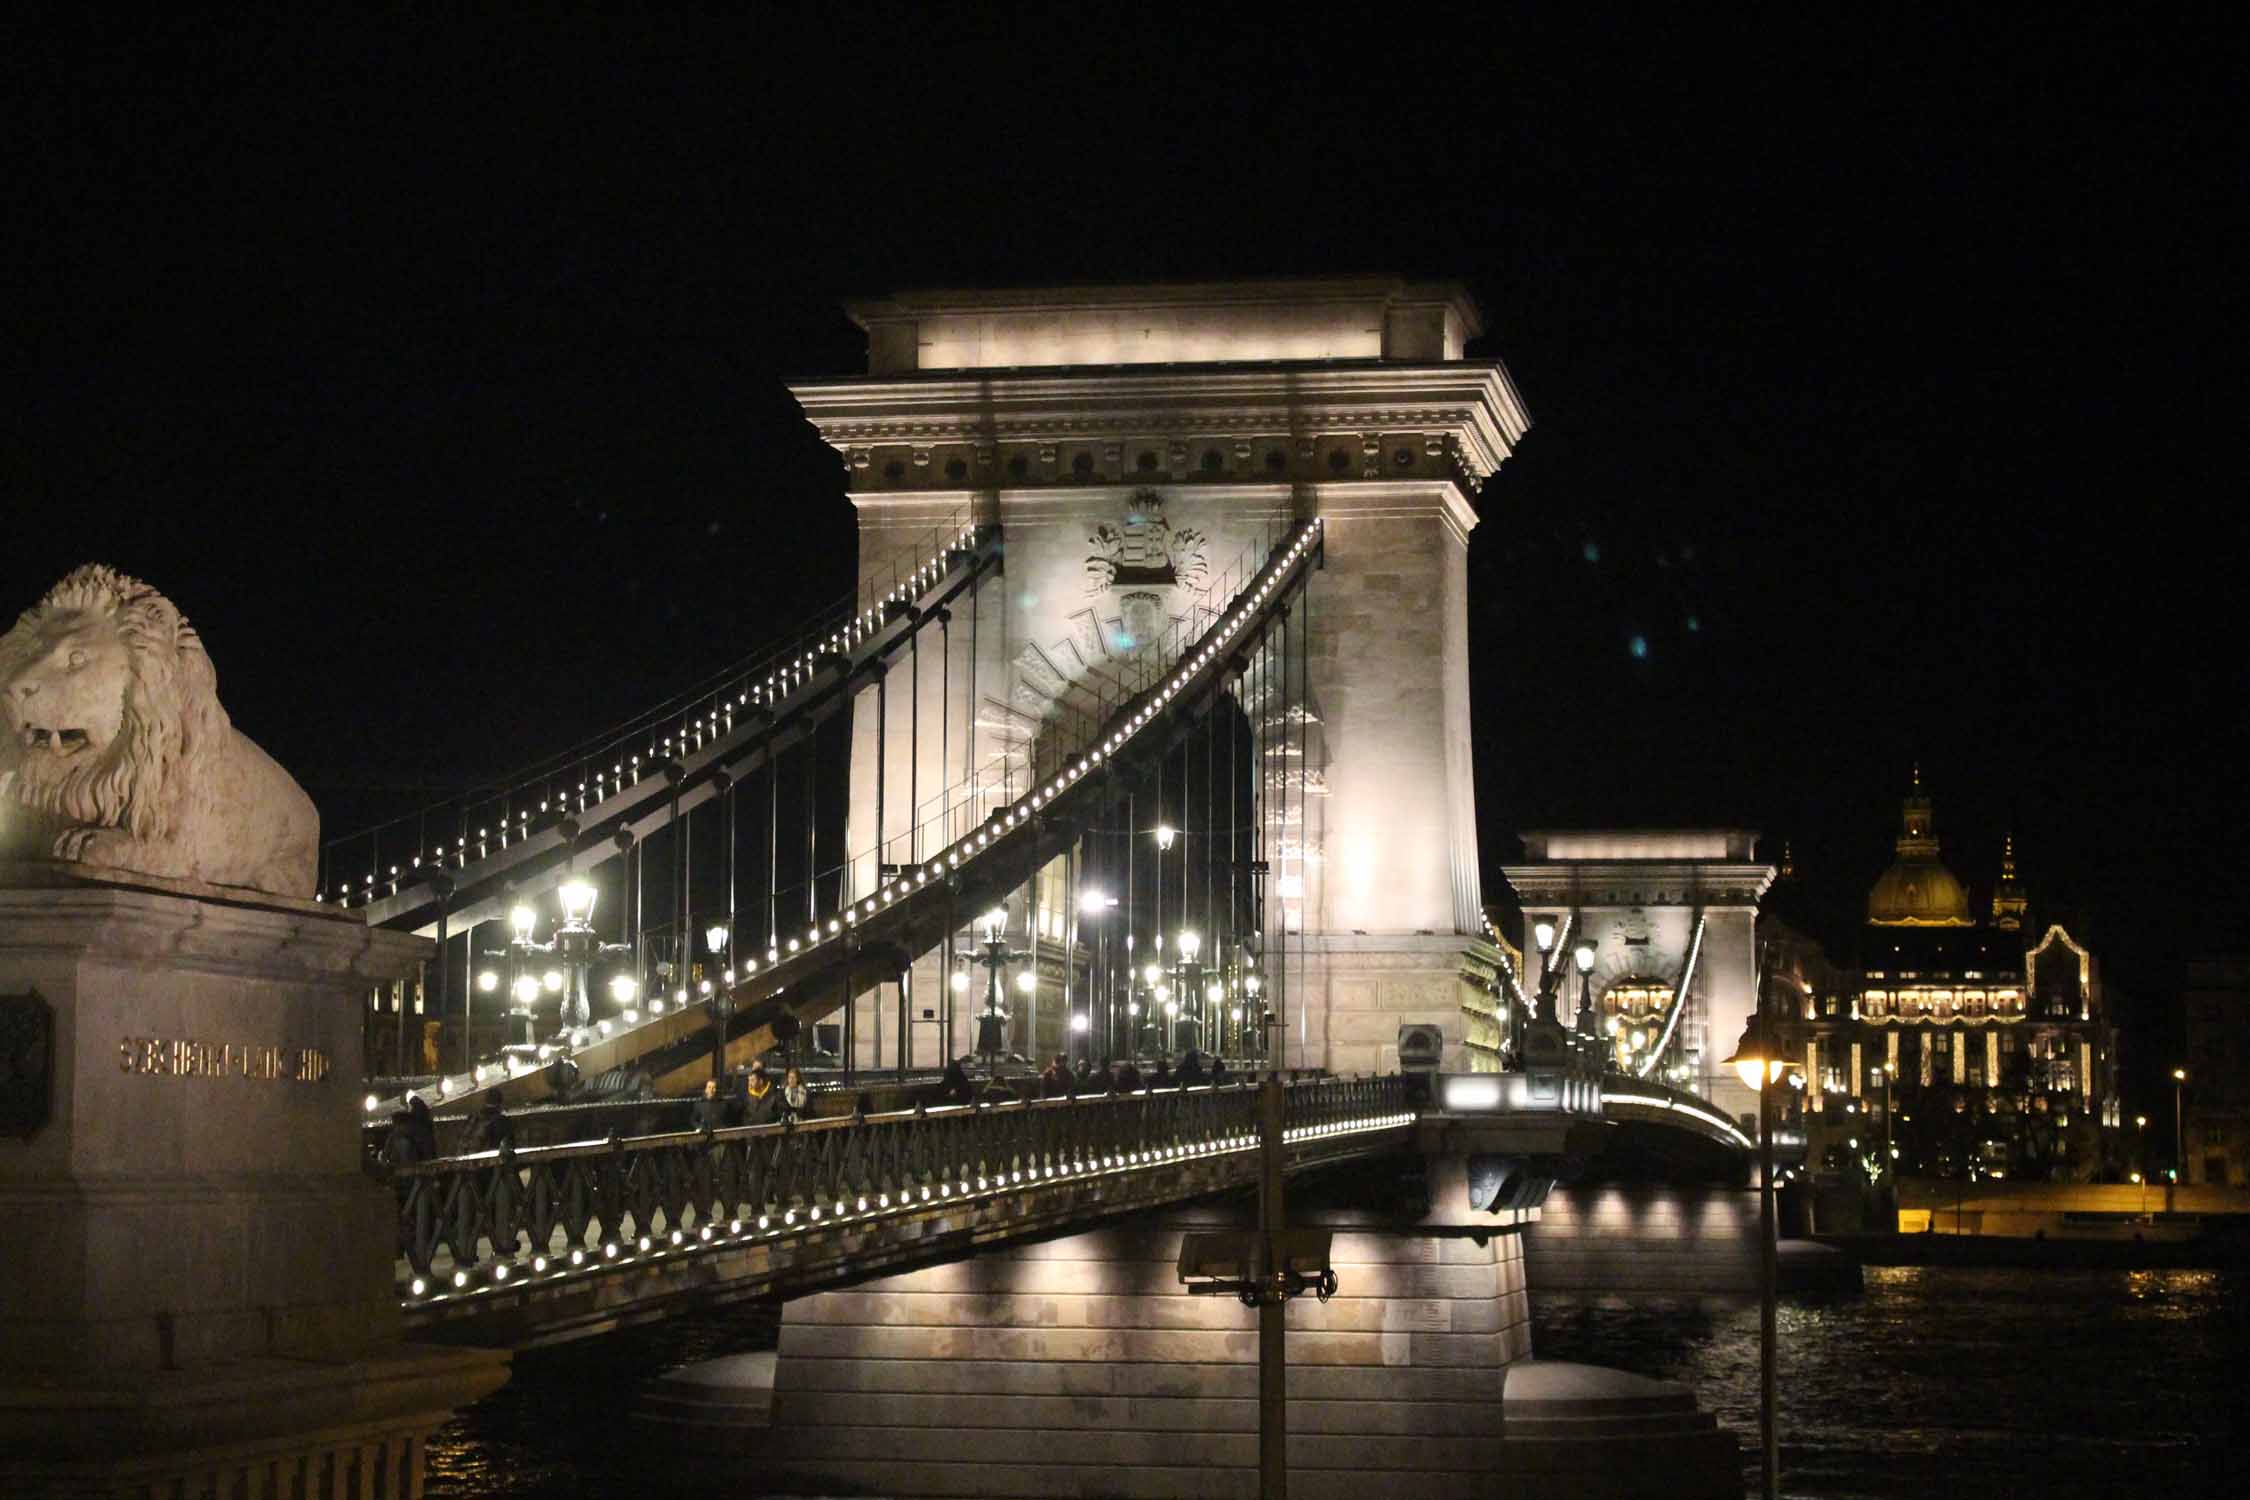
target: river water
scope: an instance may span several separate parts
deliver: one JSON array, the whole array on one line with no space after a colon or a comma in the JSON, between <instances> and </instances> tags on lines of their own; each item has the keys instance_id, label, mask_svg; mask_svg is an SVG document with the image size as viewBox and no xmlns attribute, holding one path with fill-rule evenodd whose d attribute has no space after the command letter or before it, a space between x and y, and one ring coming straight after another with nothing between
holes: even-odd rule
<instances>
[{"instance_id":1,"label":"river water","mask_svg":"<svg viewBox=\"0 0 2250 1500\"><path fill-rule=\"evenodd\" d=\"M1784 1493L1793 1496L1917 1500L1950 1492L1964 1500L2105 1500L2250 1495L2250 1469L2235 1433L2250 1433L2250 1278L2240 1271L2023 1271L1947 1268L1869 1268L1862 1293L1786 1298L1780 1313L1780 1427ZM428 1495L523 1500L757 1493L752 1474L723 1486L694 1475L682 1456L636 1443L628 1417L638 1387L670 1366L774 1344L775 1315L756 1307L645 1327L520 1356L511 1386L458 1417L432 1440ZM1746 1483L1755 1479L1759 1327L1755 1304L1649 1309L1537 1300L1534 1344L1541 1357L1603 1364L1685 1383L1744 1441Z\"/></svg>"}]
</instances>

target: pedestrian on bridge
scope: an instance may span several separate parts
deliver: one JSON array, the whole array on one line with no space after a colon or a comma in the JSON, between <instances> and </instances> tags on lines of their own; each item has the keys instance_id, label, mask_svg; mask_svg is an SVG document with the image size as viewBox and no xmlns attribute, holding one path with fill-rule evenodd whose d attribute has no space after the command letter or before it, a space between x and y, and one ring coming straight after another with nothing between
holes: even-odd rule
<instances>
[{"instance_id":1,"label":"pedestrian on bridge","mask_svg":"<svg viewBox=\"0 0 2250 1500\"><path fill-rule=\"evenodd\" d=\"M419 1093L409 1094L407 1128L416 1152L415 1161L434 1160L438 1155L435 1125L428 1103Z\"/></svg>"},{"instance_id":2,"label":"pedestrian on bridge","mask_svg":"<svg viewBox=\"0 0 2250 1500\"><path fill-rule=\"evenodd\" d=\"M1191 1047L1185 1052L1178 1075L1179 1086L1185 1088L1204 1085L1208 1080L1196 1049Z\"/></svg>"},{"instance_id":3,"label":"pedestrian on bridge","mask_svg":"<svg viewBox=\"0 0 2250 1500\"><path fill-rule=\"evenodd\" d=\"M1129 1057L1117 1068L1115 1076L1115 1092L1123 1094L1139 1093L1144 1087L1143 1077L1134 1062Z\"/></svg>"},{"instance_id":4,"label":"pedestrian on bridge","mask_svg":"<svg viewBox=\"0 0 2250 1500\"><path fill-rule=\"evenodd\" d=\"M966 1072L966 1057L954 1059L948 1062L939 1081L935 1102L941 1105L968 1105L974 1102L974 1087Z\"/></svg>"},{"instance_id":5,"label":"pedestrian on bridge","mask_svg":"<svg viewBox=\"0 0 2250 1500\"><path fill-rule=\"evenodd\" d=\"M752 1064L745 1091L745 1123L751 1125L773 1124L780 1118L781 1098L761 1059Z\"/></svg>"},{"instance_id":6,"label":"pedestrian on bridge","mask_svg":"<svg viewBox=\"0 0 2250 1500\"><path fill-rule=\"evenodd\" d=\"M727 1100L722 1096L717 1079L706 1079L701 1096L695 1102L692 1113L693 1126L698 1130L713 1131L727 1126Z\"/></svg>"},{"instance_id":7,"label":"pedestrian on bridge","mask_svg":"<svg viewBox=\"0 0 2250 1500\"><path fill-rule=\"evenodd\" d=\"M1042 1096L1049 1098L1066 1098L1075 1097L1077 1080L1065 1057L1057 1054L1042 1075Z\"/></svg>"},{"instance_id":8,"label":"pedestrian on bridge","mask_svg":"<svg viewBox=\"0 0 2250 1500\"><path fill-rule=\"evenodd\" d=\"M810 1092L801 1072L795 1065L786 1069L780 1092L781 1100L779 1108L783 1118L793 1122L807 1116L810 1106Z\"/></svg>"},{"instance_id":9,"label":"pedestrian on bridge","mask_svg":"<svg viewBox=\"0 0 2250 1500\"><path fill-rule=\"evenodd\" d=\"M1230 1074L1223 1056L1214 1056L1211 1067L1209 1078L1211 1085L1216 1088L1230 1081Z\"/></svg>"},{"instance_id":10,"label":"pedestrian on bridge","mask_svg":"<svg viewBox=\"0 0 2250 1500\"><path fill-rule=\"evenodd\" d=\"M506 1115L500 1095L496 1091L487 1096L478 1114L472 1138L473 1149L480 1151L493 1150L514 1146L514 1122Z\"/></svg>"},{"instance_id":11,"label":"pedestrian on bridge","mask_svg":"<svg viewBox=\"0 0 2250 1500\"><path fill-rule=\"evenodd\" d=\"M1147 1085L1151 1090L1175 1087L1176 1081L1172 1072L1168 1056L1158 1056L1155 1068L1147 1081Z\"/></svg>"}]
</instances>

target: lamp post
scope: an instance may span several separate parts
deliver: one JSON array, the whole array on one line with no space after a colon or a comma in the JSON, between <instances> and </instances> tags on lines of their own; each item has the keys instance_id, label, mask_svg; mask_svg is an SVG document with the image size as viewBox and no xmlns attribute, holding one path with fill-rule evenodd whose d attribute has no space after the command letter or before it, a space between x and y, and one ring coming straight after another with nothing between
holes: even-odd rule
<instances>
[{"instance_id":1,"label":"lamp post","mask_svg":"<svg viewBox=\"0 0 2250 1500\"><path fill-rule=\"evenodd\" d=\"M1881 1066L1884 1084L1884 1151L1883 1166L1886 1186L1891 1198L1891 1229L1896 1230L1897 1200L1896 1184L1897 1180L1896 1162L1897 1154L1894 1138L1893 1085L1897 1066L1887 1059Z\"/></svg>"},{"instance_id":2,"label":"lamp post","mask_svg":"<svg viewBox=\"0 0 2250 1500\"><path fill-rule=\"evenodd\" d=\"M1096 888L1082 891L1079 900L1080 923L1094 923L1096 952L1090 971L1095 976L1088 984L1084 1025L1079 1022L1078 1013L1074 1013L1071 1023L1072 1036L1085 1038L1086 1062L1093 1061L1093 1013L1098 1005L1106 1012L1100 1028L1106 1040L1114 1035L1114 1018L1106 1013L1114 1003L1113 988L1108 981L1108 931L1101 919L1118 906L1117 898Z\"/></svg>"},{"instance_id":3,"label":"lamp post","mask_svg":"<svg viewBox=\"0 0 2250 1500\"><path fill-rule=\"evenodd\" d=\"M1260 997L1263 986L1261 975L1251 971L1243 980L1243 989L1248 998L1245 1010L1249 1023L1256 1031L1240 1036L1240 1042L1248 1056L1262 1060L1264 1054L1265 1026L1264 1006Z\"/></svg>"},{"instance_id":4,"label":"lamp post","mask_svg":"<svg viewBox=\"0 0 2250 1500\"><path fill-rule=\"evenodd\" d=\"M1581 938L1573 950L1573 960L1580 979L1580 997L1576 1020L1576 1029L1581 1039L1590 1043L1598 1042L1598 1033L1591 996L1591 984L1590 977L1596 955L1595 945L1590 941Z\"/></svg>"},{"instance_id":5,"label":"lamp post","mask_svg":"<svg viewBox=\"0 0 2250 1500\"><path fill-rule=\"evenodd\" d=\"M1159 850L1154 866L1153 877L1154 901L1153 929L1158 934L1157 945L1161 950L1163 878L1163 865L1162 856L1173 848L1177 835L1177 830L1167 823L1159 822L1153 833Z\"/></svg>"},{"instance_id":6,"label":"lamp post","mask_svg":"<svg viewBox=\"0 0 2250 1500\"><path fill-rule=\"evenodd\" d=\"M2171 1072L2175 1088L2175 1149L2173 1166L2167 1180L2166 1191L2166 1210L2168 1214L2174 1211L2176 1187L2184 1167L2183 1095L2187 1074L2184 1068L2175 1067Z\"/></svg>"},{"instance_id":7,"label":"lamp post","mask_svg":"<svg viewBox=\"0 0 2250 1500\"><path fill-rule=\"evenodd\" d=\"M1197 1005L1204 989L1199 955L1201 950L1201 935L1193 929L1184 929L1176 935L1174 950L1177 956L1173 987L1173 999L1167 1012L1176 1018L1178 1009L1184 1006L1188 1010L1190 1025L1194 1030L1196 1043L1204 1043L1207 1037L1207 1026L1198 1016ZM1172 1042L1177 1043L1176 1020Z\"/></svg>"},{"instance_id":8,"label":"lamp post","mask_svg":"<svg viewBox=\"0 0 2250 1500\"><path fill-rule=\"evenodd\" d=\"M712 1030L712 1079L723 1078L726 1041L726 1022L732 1014L732 971L723 964L731 936L727 925L714 923L704 933L707 952L715 966L722 969L725 982L715 987L707 977L701 983Z\"/></svg>"},{"instance_id":9,"label":"lamp post","mask_svg":"<svg viewBox=\"0 0 2250 1500\"><path fill-rule=\"evenodd\" d=\"M1760 1285L1761 1297L1760 1352L1761 1364L1760 1409L1762 1495L1765 1500L1778 1500L1778 1450L1775 1416L1777 1385L1777 1249L1773 1176L1773 1083L1777 1081L1784 1065L1763 1017L1762 1007L1752 1013L1730 1062L1746 1086L1757 1091L1759 1106Z\"/></svg>"},{"instance_id":10,"label":"lamp post","mask_svg":"<svg viewBox=\"0 0 2250 1500\"><path fill-rule=\"evenodd\" d=\"M972 963L987 971L985 1010L978 1017L977 1053L985 1061L988 1073L996 1071L999 1058L1006 1049L1007 1010L1003 1002L1001 985L1006 966L1020 957L1009 948L1005 935L1006 912L1004 907L995 907L984 915L979 924L980 942Z\"/></svg>"},{"instance_id":11,"label":"lamp post","mask_svg":"<svg viewBox=\"0 0 2250 1500\"><path fill-rule=\"evenodd\" d=\"M2146 1217L2146 1181L2149 1163L2146 1156L2145 1128L2148 1117L2144 1114L2137 1114L2134 1118L2136 1129L2136 1145L2135 1156L2139 1169L2132 1172L2132 1180L2141 1187L2139 1215Z\"/></svg>"}]
</instances>

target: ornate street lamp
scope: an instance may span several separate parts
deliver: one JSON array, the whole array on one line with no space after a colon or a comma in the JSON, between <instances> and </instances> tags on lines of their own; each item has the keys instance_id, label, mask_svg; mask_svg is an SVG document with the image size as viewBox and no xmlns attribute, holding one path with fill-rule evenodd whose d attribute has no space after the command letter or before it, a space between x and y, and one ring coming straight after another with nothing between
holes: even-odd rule
<instances>
[{"instance_id":1,"label":"ornate street lamp","mask_svg":"<svg viewBox=\"0 0 2250 1500\"><path fill-rule=\"evenodd\" d=\"M1024 957L1009 948L1005 934L1007 915L1004 907L996 907L986 913L979 924L980 936L979 950L971 962L987 971L985 1009L978 1017L977 1053L984 1059L988 1072L996 1072L999 1059L1006 1049L1008 1014L1002 998L1002 979L1007 965Z\"/></svg>"},{"instance_id":2,"label":"ornate street lamp","mask_svg":"<svg viewBox=\"0 0 2250 1500\"><path fill-rule=\"evenodd\" d=\"M702 980L700 987L708 1011L712 1034L712 1079L717 1080L723 1076L726 1040L726 1024L733 1011L731 988L732 970L726 969L726 983L714 987L709 979ZM731 936L727 925L715 923L707 928L704 935L707 952L716 967L722 967Z\"/></svg>"},{"instance_id":3,"label":"ornate street lamp","mask_svg":"<svg viewBox=\"0 0 2250 1500\"><path fill-rule=\"evenodd\" d=\"M1085 1012L1074 1012L1070 1027L1075 1037L1084 1037L1085 1062L1093 1061L1093 1014L1097 1007L1105 1012L1101 1028L1106 1038L1114 1038L1114 1017L1108 1014L1114 999L1108 973L1109 937L1107 925L1100 920L1119 905L1117 897L1097 889L1081 891L1078 912L1082 923L1093 923L1095 955L1091 965ZM1079 1014L1086 1016L1085 1024L1079 1024Z\"/></svg>"},{"instance_id":4,"label":"ornate street lamp","mask_svg":"<svg viewBox=\"0 0 2250 1500\"><path fill-rule=\"evenodd\" d=\"M1729 1062L1746 1086L1757 1091L1759 1103L1759 1175L1761 1275L1761 1376L1760 1421L1762 1452L1762 1494L1766 1500L1778 1500L1778 1451L1775 1417L1777 1377L1777 1250L1773 1172L1773 1087L1783 1072L1785 1063L1765 1021L1762 1006L1750 1018Z\"/></svg>"},{"instance_id":5,"label":"ornate street lamp","mask_svg":"<svg viewBox=\"0 0 2250 1500\"><path fill-rule=\"evenodd\" d=\"M1590 1042L1598 1040L1593 1003L1591 997L1591 974L1597 954L1593 942L1581 939L1573 950L1573 960L1580 979L1580 997L1576 1020L1576 1029L1580 1037Z\"/></svg>"},{"instance_id":6,"label":"ornate street lamp","mask_svg":"<svg viewBox=\"0 0 2250 1500\"><path fill-rule=\"evenodd\" d=\"M2168 1176L2166 1187L2166 1213L2174 1212L2176 1188L2185 1165L2184 1152L2183 1103L2184 1086L2188 1076L2184 1068L2175 1067L2171 1074L2175 1087L2175 1147L2174 1164Z\"/></svg>"},{"instance_id":7,"label":"ornate street lamp","mask_svg":"<svg viewBox=\"0 0 2250 1500\"><path fill-rule=\"evenodd\" d=\"M584 1032L593 1023L587 985L592 967L603 955L630 951L627 944L603 944L591 921L598 895L598 888L586 880L570 880L557 891L563 920L550 945L565 968L561 1027L567 1037Z\"/></svg>"}]
</instances>

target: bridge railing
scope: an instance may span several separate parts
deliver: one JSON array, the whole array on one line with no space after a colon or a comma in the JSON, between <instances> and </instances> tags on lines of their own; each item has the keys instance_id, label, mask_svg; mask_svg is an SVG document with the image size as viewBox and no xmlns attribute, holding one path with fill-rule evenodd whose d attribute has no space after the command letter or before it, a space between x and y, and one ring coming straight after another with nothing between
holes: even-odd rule
<instances>
[{"instance_id":1,"label":"bridge railing","mask_svg":"<svg viewBox=\"0 0 2250 1500\"><path fill-rule=\"evenodd\" d=\"M443 1296L588 1271L724 1241L786 1236L1070 1178L1145 1168L1257 1145L1257 1089L1246 1083L1075 1099L969 1105L479 1153L398 1168L399 1252L410 1268L409 1297ZM1287 1087L1286 1134L1292 1142L1404 1125L1414 1116L1404 1077L1392 1076L1292 1082Z\"/></svg>"}]
</instances>

